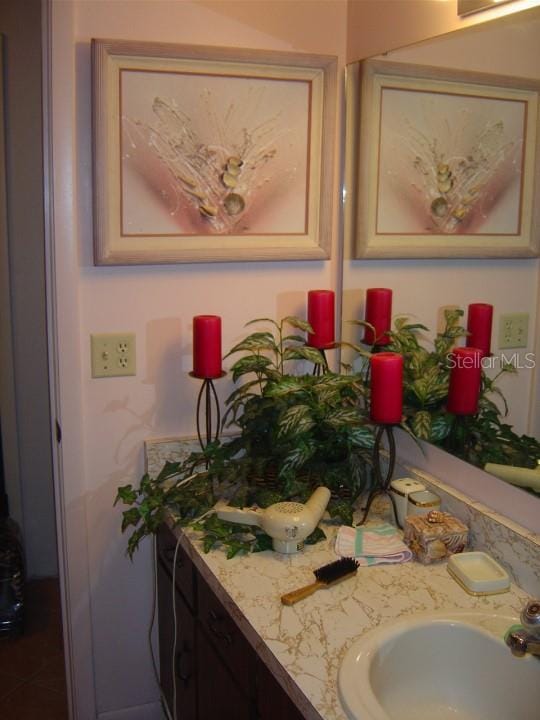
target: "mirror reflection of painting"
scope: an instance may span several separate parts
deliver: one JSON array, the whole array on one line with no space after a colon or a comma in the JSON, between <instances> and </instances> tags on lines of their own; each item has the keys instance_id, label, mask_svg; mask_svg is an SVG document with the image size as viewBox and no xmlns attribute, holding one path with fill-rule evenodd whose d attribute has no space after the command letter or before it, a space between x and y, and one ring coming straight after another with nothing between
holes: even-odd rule
<instances>
[{"instance_id":1,"label":"mirror reflection of painting","mask_svg":"<svg viewBox=\"0 0 540 720\"><path fill-rule=\"evenodd\" d=\"M121 74L122 202L122 235L204 235L296 234L306 233L309 184L308 180L310 83L306 81L180 73L123 70Z\"/></svg>"},{"instance_id":2,"label":"mirror reflection of painting","mask_svg":"<svg viewBox=\"0 0 540 720\"><path fill-rule=\"evenodd\" d=\"M380 157L377 214L377 233L516 235L520 232L521 184L523 145L526 117L526 105L523 101L441 92L429 92L383 86L381 96Z\"/></svg>"}]
</instances>

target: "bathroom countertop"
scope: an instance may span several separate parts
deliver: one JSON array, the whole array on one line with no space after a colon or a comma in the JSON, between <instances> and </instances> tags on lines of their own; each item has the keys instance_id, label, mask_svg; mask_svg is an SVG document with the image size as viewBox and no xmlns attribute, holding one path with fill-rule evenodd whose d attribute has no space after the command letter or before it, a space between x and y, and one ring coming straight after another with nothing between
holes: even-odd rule
<instances>
[{"instance_id":1,"label":"bathroom countertop","mask_svg":"<svg viewBox=\"0 0 540 720\"><path fill-rule=\"evenodd\" d=\"M204 555L196 532L181 533L181 542L202 574L235 619L247 638L306 717L311 719L342 720L346 718L338 697L337 678L341 660L351 643L370 629L403 616L445 609L491 611L518 616L528 595L513 584L507 593L483 597L469 596L448 574L445 562L425 566L413 561L399 565L382 565L360 568L354 577L322 590L288 608L280 603L280 595L314 581L313 570L336 559L333 547L336 527L321 523L328 539L297 554L285 556L272 551L240 556L227 560L221 548Z\"/></svg>"}]
</instances>

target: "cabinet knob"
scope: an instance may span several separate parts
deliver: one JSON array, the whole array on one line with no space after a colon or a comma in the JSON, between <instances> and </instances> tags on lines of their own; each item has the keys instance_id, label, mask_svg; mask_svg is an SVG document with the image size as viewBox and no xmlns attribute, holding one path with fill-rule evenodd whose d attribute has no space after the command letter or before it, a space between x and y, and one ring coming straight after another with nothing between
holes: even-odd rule
<instances>
[{"instance_id":1,"label":"cabinet knob","mask_svg":"<svg viewBox=\"0 0 540 720\"><path fill-rule=\"evenodd\" d=\"M177 654L175 660L175 675L179 678L186 684L188 683L192 675L192 670L190 660L190 652L183 648Z\"/></svg>"}]
</instances>

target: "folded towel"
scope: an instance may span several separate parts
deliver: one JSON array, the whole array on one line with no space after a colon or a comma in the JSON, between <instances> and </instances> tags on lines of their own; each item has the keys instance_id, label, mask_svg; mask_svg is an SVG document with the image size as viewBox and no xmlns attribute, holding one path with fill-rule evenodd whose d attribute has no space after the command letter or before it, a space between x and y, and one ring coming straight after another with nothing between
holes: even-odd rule
<instances>
[{"instance_id":1,"label":"folded towel","mask_svg":"<svg viewBox=\"0 0 540 720\"><path fill-rule=\"evenodd\" d=\"M356 528L344 526L340 527L337 536L335 546L336 553L344 557L355 557L361 566L366 566L378 564L400 563L409 561L412 557L412 552L402 541L396 528L389 524L385 523L377 527L361 528Z\"/></svg>"}]
</instances>

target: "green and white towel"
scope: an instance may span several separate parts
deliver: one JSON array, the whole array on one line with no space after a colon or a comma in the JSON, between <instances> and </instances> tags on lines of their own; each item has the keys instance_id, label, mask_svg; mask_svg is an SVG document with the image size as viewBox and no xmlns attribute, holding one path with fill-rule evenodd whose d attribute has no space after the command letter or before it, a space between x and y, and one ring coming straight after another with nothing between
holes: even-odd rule
<instances>
[{"instance_id":1,"label":"green and white towel","mask_svg":"<svg viewBox=\"0 0 540 720\"><path fill-rule=\"evenodd\" d=\"M409 561L412 557L412 552L402 541L397 528L387 523L375 527L357 528L341 526L336 537L335 550L338 555L345 557L355 557L361 566L367 566L381 564L403 563Z\"/></svg>"}]
</instances>

